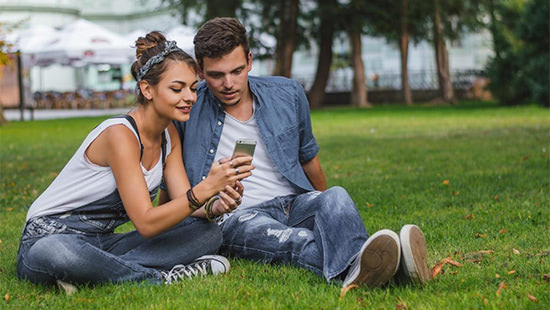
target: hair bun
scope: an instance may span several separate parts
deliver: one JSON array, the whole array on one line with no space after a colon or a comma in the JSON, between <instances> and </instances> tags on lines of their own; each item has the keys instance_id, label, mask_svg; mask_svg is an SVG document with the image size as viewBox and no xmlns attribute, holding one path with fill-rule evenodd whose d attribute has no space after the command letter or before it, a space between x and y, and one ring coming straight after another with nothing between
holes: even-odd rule
<instances>
[{"instance_id":1,"label":"hair bun","mask_svg":"<svg viewBox=\"0 0 550 310\"><path fill-rule=\"evenodd\" d=\"M137 60L141 63L140 59L141 57L145 52L147 50L151 48L155 47L159 44L167 41L165 37L161 32L157 31L153 31L148 33L145 37L139 37L135 42L136 52L136 56Z\"/></svg>"}]
</instances>

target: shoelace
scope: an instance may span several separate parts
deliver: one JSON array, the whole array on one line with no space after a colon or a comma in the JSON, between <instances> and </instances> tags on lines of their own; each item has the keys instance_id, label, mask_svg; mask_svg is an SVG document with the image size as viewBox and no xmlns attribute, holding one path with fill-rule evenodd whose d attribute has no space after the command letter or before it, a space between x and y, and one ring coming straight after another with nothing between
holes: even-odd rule
<instances>
[{"instance_id":1,"label":"shoelace","mask_svg":"<svg viewBox=\"0 0 550 310\"><path fill-rule=\"evenodd\" d=\"M177 265L173 267L170 271L166 272L161 272L162 276L167 284L170 284L179 280L186 278L191 278L200 275L208 275L208 261L202 261L200 262L192 263L188 265Z\"/></svg>"}]
</instances>

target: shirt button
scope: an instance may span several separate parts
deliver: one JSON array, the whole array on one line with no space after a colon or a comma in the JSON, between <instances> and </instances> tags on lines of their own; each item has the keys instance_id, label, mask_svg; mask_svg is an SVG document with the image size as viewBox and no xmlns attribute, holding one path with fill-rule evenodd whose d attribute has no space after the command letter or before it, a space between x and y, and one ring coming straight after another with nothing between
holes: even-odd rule
<instances>
[{"instance_id":1,"label":"shirt button","mask_svg":"<svg viewBox=\"0 0 550 310\"><path fill-rule=\"evenodd\" d=\"M222 122L220 121L219 120L217 124L220 126L222 125Z\"/></svg>"},{"instance_id":2,"label":"shirt button","mask_svg":"<svg viewBox=\"0 0 550 310\"><path fill-rule=\"evenodd\" d=\"M215 150L211 149L209 151L211 154L215 152L213 151Z\"/></svg>"},{"instance_id":3,"label":"shirt button","mask_svg":"<svg viewBox=\"0 0 550 310\"><path fill-rule=\"evenodd\" d=\"M202 180L206 179L206 176L202 176Z\"/></svg>"}]
</instances>

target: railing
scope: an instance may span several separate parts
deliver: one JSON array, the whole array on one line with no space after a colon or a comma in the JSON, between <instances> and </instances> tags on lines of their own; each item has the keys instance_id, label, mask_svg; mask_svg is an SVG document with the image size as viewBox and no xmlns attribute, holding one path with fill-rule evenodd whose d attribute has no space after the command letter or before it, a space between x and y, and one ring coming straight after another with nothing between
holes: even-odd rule
<instances>
[{"instance_id":1,"label":"railing","mask_svg":"<svg viewBox=\"0 0 550 310\"><path fill-rule=\"evenodd\" d=\"M436 71L409 71L409 84L411 89L420 90L438 89L438 80ZM401 73L387 73L385 74L375 75L367 78L367 89L373 89L397 90L401 88ZM352 74L349 70L347 71L333 72L327 84L326 92L335 92L350 91L352 87ZM470 70L453 71L451 74L451 80L455 89L466 89L471 86L474 80L485 75L484 70ZM294 78L304 85L304 89L309 89L313 83L314 76L295 76Z\"/></svg>"}]
</instances>

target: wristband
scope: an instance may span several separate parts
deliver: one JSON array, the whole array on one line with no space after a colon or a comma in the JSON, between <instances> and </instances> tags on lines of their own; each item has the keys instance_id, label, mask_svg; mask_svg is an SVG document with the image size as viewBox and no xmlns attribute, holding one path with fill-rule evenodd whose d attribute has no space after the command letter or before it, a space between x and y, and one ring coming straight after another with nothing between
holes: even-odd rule
<instances>
[{"instance_id":1,"label":"wristband","mask_svg":"<svg viewBox=\"0 0 550 310\"><path fill-rule=\"evenodd\" d=\"M196 197L193 192L193 188L191 187L186 193L188 200L190 209L191 208L194 212L202 206Z\"/></svg>"},{"instance_id":2,"label":"wristband","mask_svg":"<svg viewBox=\"0 0 550 310\"><path fill-rule=\"evenodd\" d=\"M223 217L223 215L214 216L212 212L212 208L215 201L219 199L219 196L213 196L213 197L209 199L207 203L205 205L204 209L207 220L211 222L219 222Z\"/></svg>"}]
</instances>

